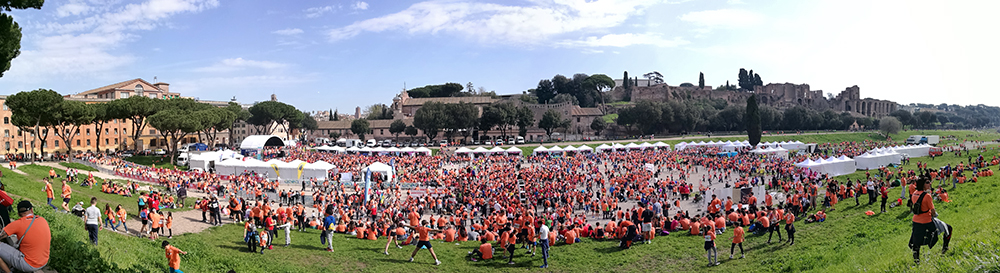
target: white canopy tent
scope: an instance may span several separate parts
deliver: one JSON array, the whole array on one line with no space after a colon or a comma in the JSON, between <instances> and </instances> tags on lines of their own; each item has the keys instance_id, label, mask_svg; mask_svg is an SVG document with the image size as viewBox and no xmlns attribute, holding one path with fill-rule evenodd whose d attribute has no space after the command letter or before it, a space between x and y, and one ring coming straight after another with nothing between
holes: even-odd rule
<instances>
[{"instance_id":1,"label":"white canopy tent","mask_svg":"<svg viewBox=\"0 0 1000 273\"><path fill-rule=\"evenodd\" d=\"M835 158L832 157L816 161L807 160L796 164L797 166L807 168L814 171L832 176L836 176L848 174L855 172L856 168L856 164L855 160L848 158Z\"/></svg>"},{"instance_id":2,"label":"white canopy tent","mask_svg":"<svg viewBox=\"0 0 1000 273\"><path fill-rule=\"evenodd\" d=\"M562 154L565 150L562 148L558 146L553 146L553 147L548 149L548 153L551 154Z\"/></svg>"},{"instance_id":3,"label":"white canopy tent","mask_svg":"<svg viewBox=\"0 0 1000 273\"><path fill-rule=\"evenodd\" d=\"M414 150L415 154L420 154L424 155L429 156L432 154L432 151L429 149L425 147L419 147Z\"/></svg>"},{"instance_id":4,"label":"white canopy tent","mask_svg":"<svg viewBox=\"0 0 1000 273\"><path fill-rule=\"evenodd\" d=\"M547 153L548 151L548 149L543 146L539 146L534 149L532 154L535 155L539 154L540 153Z\"/></svg>"},{"instance_id":5,"label":"white canopy tent","mask_svg":"<svg viewBox=\"0 0 1000 273\"><path fill-rule=\"evenodd\" d=\"M586 145L582 145L576 148L579 153L592 153L594 150L594 148L592 148Z\"/></svg>"},{"instance_id":6,"label":"white canopy tent","mask_svg":"<svg viewBox=\"0 0 1000 273\"><path fill-rule=\"evenodd\" d=\"M254 135L246 137L241 143L240 149L254 149L259 150L266 146L285 146L284 142L278 136L272 135Z\"/></svg>"},{"instance_id":7,"label":"white canopy tent","mask_svg":"<svg viewBox=\"0 0 1000 273\"><path fill-rule=\"evenodd\" d=\"M856 165L856 169L863 170L877 169L891 164L896 165L900 164L902 156L901 154L894 151L873 152L868 152L859 156L855 157Z\"/></svg>"},{"instance_id":8,"label":"white canopy tent","mask_svg":"<svg viewBox=\"0 0 1000 273\"><path fill-rule=\"evenodd\" d=\"M506 152L506 150L498 146L489 150L489 152L490 152L495 155L504 155Z\"/></svg>"},{"instance_id":9,"label":"white canopy tent","mask_svg":"<svg viewBox=\"0 0 1000 273\"><path fill-rule=\"evenodd\" d=\"M457 149L456 148L455 154L467 154L472 152L474 150L465 147L461 147Z\"/></svg>"},{"instance_id":10,"label":"white canopy tent","mask_svg":"<svg viewBox=\"0 0 1000 273\"><path fill-rule=\"evenodd\" d=\"M656 149L660 150L663 149L668 150L670 149L670 145L663 142L657 142L653 144L656 148Z\"/></svg>"},{"instance_id":11,"label":"white canopy tent","mask_svg":"<svg viewBox=\"0 0 1000 273\"><path fill-rule=\"evenodd\" d=\"M904 155L910 158L917 157L923 157L929 155L929 151L931 146L926 144L922 144L918 145L913 145L893 147L894 151L902 155Z\"/></svg>"},{"instance_id":12,"label":"white canopy tent","mask_svg":"<svg viewBox=\"0 0 1000 273\"><path fill-rule=\"evenodd\" d=\"M363 176L370 171L373 173L381 173L385 175L391 180L394 179L395 172L392 167L386 164L379 162L375 162L361 170Z\"/></svg>"},{"instance_id":13,"label":"white canopy tent","mask_svg":"<svg viewBox=\"0 0 1000 273\"><path fill-rule=\"evenodd\" d=\"M606 144L601 144L595 148L596 152L604 152L608 150L612 150L613 149L612 146L610 146Z\"/></svg>"},{"instance_id":14,"label":"white canopy tent","mask_svg":"<svg viewBox=\"0 0 1000 273\"><path fill-rule=\"evenodd\" d=\"M516 147L512 147L508 149L505 151L509 154L516 154L520 155L522 152L522 150L520 148Z\"/></svg>"},{"instance_id":15,"label":"white canopy tent","mask_svg":"<svg viewBox=\"0 0 1000 273\"><path fill-rule=\"evenodd\" d=\"M301 177L298 179L303 180L308 180L314 178L320 181L324 181L328 178L330 170L336 169L336 166L333 165L324 161L317 161L317 162L310 164L305 165Z\"/></svg>"},{"instance_id":16,"label":"white canopy tent","mask_svg":"<svg viewBox=\"0 0 1000 273\"><path fill-rule=\"evenodd\" d=\"M489 150L482 147L478 147L474 149L473 148L472 152L478 154L487 154L490 152Z\"/></svg>"}]
</instances>

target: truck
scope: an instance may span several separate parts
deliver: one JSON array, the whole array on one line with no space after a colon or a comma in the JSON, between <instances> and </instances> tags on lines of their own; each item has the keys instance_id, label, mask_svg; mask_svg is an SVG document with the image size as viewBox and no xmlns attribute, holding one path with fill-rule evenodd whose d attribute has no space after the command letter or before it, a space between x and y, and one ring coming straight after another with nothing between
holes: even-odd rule
<instances>
[{"instance_id":1,"label":"truck","mask_svg":"<svg viewBox=\"0 0 1000 273\"><path fill-rule=\"evenodd\" d=\"M940 142L940 137L937 135L910 135L906 140L906 144L922 144L935 145Z\"/></svg>"}]
</instances>

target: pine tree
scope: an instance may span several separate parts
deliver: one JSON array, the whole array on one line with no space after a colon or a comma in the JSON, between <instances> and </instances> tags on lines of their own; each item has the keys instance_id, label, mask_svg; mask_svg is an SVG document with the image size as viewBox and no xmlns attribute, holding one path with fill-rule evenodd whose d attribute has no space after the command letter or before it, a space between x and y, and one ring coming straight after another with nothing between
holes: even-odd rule
<instances>
[{"instance_id":1,"label":"pine tree","mask_svg":"<svg viewBox=\"0 0 1000 273\"><path fill-rule=\"evenodd\" d=\"M705 82L704 75L701 71L699 74L699 89L704 89L705 85Z\"/></svg>"},{"instance_id":2,"label":"pine tree","mask_svg":"<svg viewBox=\"0 0 1000 273\"><path fill-rule=\"evenodd\" d=\"M628 74L626 70L624 73L622 85L624 89L628 89L630 85L630 79L628 76Z\"/></svg>"}]
</instances>

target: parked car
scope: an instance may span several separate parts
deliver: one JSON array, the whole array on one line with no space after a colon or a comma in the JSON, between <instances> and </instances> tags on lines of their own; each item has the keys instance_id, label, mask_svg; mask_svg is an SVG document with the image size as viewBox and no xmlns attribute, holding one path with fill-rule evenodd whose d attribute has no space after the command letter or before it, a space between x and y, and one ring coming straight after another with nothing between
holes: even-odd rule
<instances>
[{"instance_id":1,"label":"parked car","mask_svg":"<svg viewBox=\"0 0 1000 273\"><path fill-rule=\"evenodd\" d=\"M495 142L496 147L497 146L501 146L504 145L504 141L501 139L497 139Z\"/></svg>"},{"instance_id":2,"label":"parked car","mask_svg":"<svg viewBox=\"0 0 1000 273\"><path fill-rule=\"evenodd\" d=\"M166 154L165 150L161 149L156 149L153 153L156 155L164 155Z\"/></svg>"},{"instance_id":3,"label":"parked car","mask_svg":"<svg viewBox=\"0 0 1000 273\"><path fill-rule=\"evenodd\" d=\"M443 147L447 147L449 144L450 143L446 140L440 140L439 142L439 146Z\"/></svg>"},{"instance_id":4,"label":"parked car","mask_svg":"<svg viewBox=\"0 0 1000 273\"><path fill-rule=\"evenodd\" d=\"M135 155L135 152L130 150L125 150L127 151L123 151L121 154L122 157L131 157Z\"/></svg>"}]
</instances>

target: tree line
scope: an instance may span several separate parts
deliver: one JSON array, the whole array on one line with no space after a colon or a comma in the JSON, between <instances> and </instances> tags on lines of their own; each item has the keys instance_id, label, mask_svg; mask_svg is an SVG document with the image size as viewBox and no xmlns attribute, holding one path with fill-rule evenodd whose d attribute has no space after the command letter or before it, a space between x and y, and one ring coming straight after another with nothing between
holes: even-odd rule
<instances>
[{"instance_id":1,"label":"tree line","mask_svg":"<svg viewBox=\"0 0 1000 273\"><path fill-rule=\"evenodd\" d=\"M89 125L94 125L97 138L96 150L101 151L101 137L105 125L116 120L130 121L131 128L123 129L122 134L129 135L132 140L134 149L140 149L138 140L147 127L155 128L164 139L169 139L168 150L172 153L177 150L179 140L196 133L210 143L215 143L220 132L230 130L237 122L244 121L251 125L255 134L272 134L275 128L271 125L276 123L287 132L297 129L304 130L316 130L317 126L315 119L291 106L280 102L270 101L260 102L247 109L232 101L225 107L218 107L186 98L156 99L143 96L133 96L104 103L85 103L81 101L67 100L55 91L43 89L21 92L7 97L6 104L12 113L11 123L22 131L30 133L42 143L46 143L51 131L53 135L61 139L70 154L73 150L73 141L79 134L80 128ZM41 154L45 154L45 145L41 145L40 150ZM171 163L175 162L172 155Z\"/></svg>"}]
</instances>

